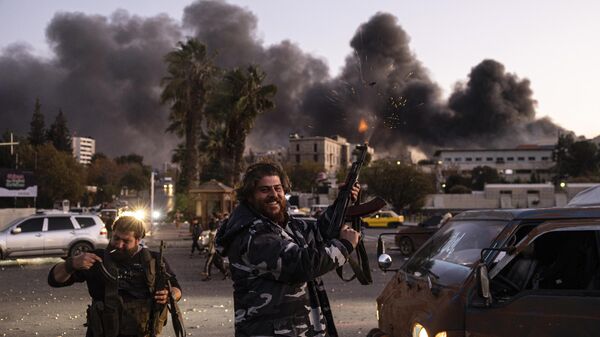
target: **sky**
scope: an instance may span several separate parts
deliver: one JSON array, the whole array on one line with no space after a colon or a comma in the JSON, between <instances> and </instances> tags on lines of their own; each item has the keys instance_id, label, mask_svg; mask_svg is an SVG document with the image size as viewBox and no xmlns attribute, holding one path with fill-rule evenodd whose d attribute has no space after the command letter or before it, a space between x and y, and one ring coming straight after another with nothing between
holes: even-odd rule
<instances>
[{"instance_id":1,"label":"sky","mask_svg":"<svg viewBox=\"0 0 600 337\"><path fill-rule=\"evenodd\" d=\"M457 82L465 82L473 68L485 59L493 59L504 65L506 72L515 74L518 79L529 79L537 118L547 117L565 129L590 138L600 135L600 102L597 91L600 86L600 43L596 35L600 32L600 2L576 0L568 1L480 1L474 0L432 1L341 1L231 0L226 3L237 5L253 13L257 19L257 38L267 47L288 40L300 47L302 51L325 62L329 67L329 76L336 77L345 66L346 59L353 51L349 43L359 27L380 11L393 15L410 38L410 49L426 70L431 80L439 85L445 98L451 94ZM30 46L30 52L40 57L52 58L52 52L46 41L45 29L57 12L78 12L108 16L118 9L125 9L130 14L148 18L163 12L180 24L184 9L193 1L142 1L114 0L94 1L70 0L36 1L25 0L0 0L0 51L16 43L24 43Z\"/></svg>"}]
</instances>

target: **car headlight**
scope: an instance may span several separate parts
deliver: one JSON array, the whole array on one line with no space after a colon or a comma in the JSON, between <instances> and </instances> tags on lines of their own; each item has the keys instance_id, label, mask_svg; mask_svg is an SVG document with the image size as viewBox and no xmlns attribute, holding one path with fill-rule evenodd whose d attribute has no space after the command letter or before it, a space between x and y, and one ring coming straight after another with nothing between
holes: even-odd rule
<instances>
[{"instance_id":1,"label":"car headlight","mask_svg":"<svg viewBox=\"0 0 600 337\"><path fill-rule=\"evenodd\" d=\"M438 333L434 336L437 337L447 337L447 332L445 331L443 331Z\"/></svg>"},{"instance_id":2,"label":"car headlight","mask_svg":"<svg viewBox=\"0 0 600 337\"><path fill-rule=\"evenodd\" d=\"M429 337L427 332L424 326L418 323L415 323L412 330L412 337Z\"/></svg>"}]
</instances>

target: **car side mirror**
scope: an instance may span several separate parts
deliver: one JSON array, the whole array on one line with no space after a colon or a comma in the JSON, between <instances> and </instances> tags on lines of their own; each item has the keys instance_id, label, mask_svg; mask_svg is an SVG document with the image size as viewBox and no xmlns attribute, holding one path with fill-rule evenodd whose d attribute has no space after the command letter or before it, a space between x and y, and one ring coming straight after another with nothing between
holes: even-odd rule
<instances>
[{"instance_id":1,"label":"car side mirror","mask_svg":"<svg viewBox=\"0 0 600 337\"><path fill-rule=\"evenodd\" d=\"M385 272L390 271L396 271L399 269L390 269L393 262L391 256L386 253L385 243L382 237L386 235L389 236L395 236L397 233L381 233L378 238L376 250L377 251L378 265L381 270Z\"/></svg>"},{"instance_id":2,"label":"car side mirror","mask_svg":"<svg viewBox=\"0 0 600 337\"><path fill-rule=\"evenodd\" d=\"M22 232L22 228L20 227L16 227L12 229L11 232L13 234L18 234Z\"/></svg>"},{"instance_id":3,"label":"car side mirror","mask_svg":"<svg viewBox=\"0 0 600 337\"><path fill-rule=\"evenodd\" d=\"M382 254L378 256L378 265L381 270L386 271L391 267L393 261L392 260L391 256L387 254Z\"/></svg>"},{"instance_id":4,"label":"car side mirror","mask_svg":"<svg viewBox=\"0 0 600 337\"><path fill-rule=\"evenodd\" d=\"M487 266L483 263L480 263L477 268L477 273L479 288L480 295L485 299L486 306L489 306L492 300L489 285L490 285Z\"/></svg>"}]
</instances>

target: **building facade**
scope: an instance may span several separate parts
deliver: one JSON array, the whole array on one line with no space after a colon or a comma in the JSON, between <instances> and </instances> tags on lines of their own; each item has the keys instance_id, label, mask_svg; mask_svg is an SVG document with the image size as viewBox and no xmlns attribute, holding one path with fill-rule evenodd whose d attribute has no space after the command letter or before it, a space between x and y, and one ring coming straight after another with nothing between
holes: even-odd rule
<instances>
[{"instance_id":1,"label":"building facade","mask_svg":"<svg viewBox=\"0 0 600 337\"><path fill-rule=\"evenodd\" d=\"M307 137L303 137L296 134L291 134L289 140L288 156L287 161L292 164L300 164L308 162L318 163L328 175L333 175L341 168L348 167L352 162L352 153L357 144L351 144L343 137L339 136L325 137L321 136ZM374 149L369 146L367 152L374 156Z\"/></svg>"},{"instance_id":2,"label":"building facade","mask_svg":"<svg viewBox=\"0 0 600 337\"><path fill-rule=\"evenodd\" d=\"M439 150L434 154L434 158L441 167L442 173L449 172L457 172L461 174L470 174L475 167L482 166L488 166L496 169L505 180L510 182L519 181L529 181L533 175L540 181L548 181L552 178L551 169L555 164L552 158L552 153L555 145L524 145L511 149L449 149Z\"/></svg>"},{"instance_id":3,"label":"building facade","mask_svg":"<svg viewBox=\"0 0 600 337\"><path fill-rule=\"evenodd\" d=\"M93 156L95 153L95 141L93 138L85 137L80 137L72 136L72 143L73 155L78 163L85 165L89 165Z\"/></svg>"}]
</instances>

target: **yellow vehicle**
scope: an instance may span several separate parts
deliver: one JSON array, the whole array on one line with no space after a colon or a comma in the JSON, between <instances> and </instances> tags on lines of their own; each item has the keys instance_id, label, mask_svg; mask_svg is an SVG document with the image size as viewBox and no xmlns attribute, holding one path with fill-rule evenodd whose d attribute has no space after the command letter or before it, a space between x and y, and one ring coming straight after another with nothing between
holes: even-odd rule
<instances>
[{"instance_id":1,"label":"yellow vehicle","mask_svg":"<svg viewBox=\"0 0 600 337\"><path fill-rule=\"evenodd\" d=\"M395 228L399 226L403 225L404 220L404 216L398 214L393 211L380 211L370 216L362 218L363 222L365 223L367 227L390 227Z\"/></svg>"}]
</instances>

